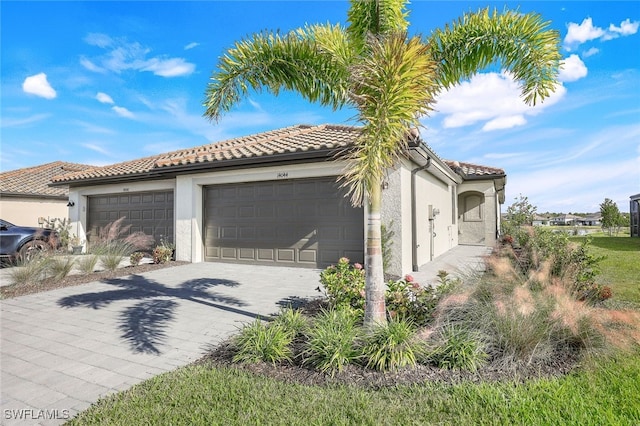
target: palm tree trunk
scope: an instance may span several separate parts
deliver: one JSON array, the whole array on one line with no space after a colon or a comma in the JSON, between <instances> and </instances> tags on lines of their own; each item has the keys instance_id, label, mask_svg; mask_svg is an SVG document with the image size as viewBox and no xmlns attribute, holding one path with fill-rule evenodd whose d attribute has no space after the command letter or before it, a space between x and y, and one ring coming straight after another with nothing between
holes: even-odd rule
<instances>
[{"instance_id":1,"label":"palm tree trunk","mask_svg":"<svg viewBox=\"0 0 640 426\"><path fill-rule=\"evenodd\" d=\"M366 269L365 300L365 314L364 323L365 327L371 327L378 324L382 324L386 323L385 291L385 287L383 271L383 263L381 239L381 206L382 202L381 183L376 179L371 188L368 201L367 230L367 235L365 265Z\"/></svg>"}]
</instances>

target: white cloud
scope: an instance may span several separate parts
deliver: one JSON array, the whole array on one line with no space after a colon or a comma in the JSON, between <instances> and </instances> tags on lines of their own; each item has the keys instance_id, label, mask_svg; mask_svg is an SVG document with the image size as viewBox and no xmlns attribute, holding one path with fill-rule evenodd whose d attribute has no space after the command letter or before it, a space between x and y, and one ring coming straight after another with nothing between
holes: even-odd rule
<instances>
[{"instance_id":1,"label":"white cloud","mask_svg":"<svg viewBox=\"0 0 640 426\"><path fill-rule=\"evenodd\" d=\"M466 126L482 122L486 122L483 128L484 131L509 128L526 124L526 115L535 115L539 113L545 108L555 103L564 96L566 89L561 85L556 86L556 91L542 103L534 107L526 105L521 98L521 89L519 83L512 78L508 73L487 73L475 75L470 81L465 81L443 93L438 98L436 106L437 113L446 115L443 121L444 128L453 128Z\"/></svg>"},{"instance_id":2,"label":"white cloud","mask_svg":"<svg viewBox=\"0 0 640 426\"><path fill-rule=\"evenodd\" d=\"M80 62L83 67L90 71L100 73L105 73L107 70L103 68L98 66L88 59L81 57Z\"/></svg>"},{"instance_id":3,"label":"white cloud","mask_svg":"<svg viewBox=\"0 0 640 426\"><path fill-rule=\"evenodd\" d=\"M128 108L117 106L113 106L112 109L117 114L122 117L129 118L134 118L135 116L132 112L127 109Z\"/></svg>"},{"instance_id":4,"label":"white cloud","mask_svg":"<svg viewBox=\"0 0 640 426\"><path fill-rule=\"evenodd\" d=\"M601 28L593 26L592 18L585 18L581 24L577 24L572 22L568 24L568 31L565 37L564 42L569 45L575 44L579 44L602 37L606 32Z\"/></svg>"},{"instance_id":5,"label":"white cloud","mask_svg":"<svg viewBox=\"0 0 640 426\"><path fill-rule=\"evenodd\" d=\"M105 48L113 44L113 39L106 34L98 33L90 33L85 37L84 41L88 44L102 48Z\"/></svg>"},{"instance_id":6,"label":"white cloud","mask_svg":"<svg viewBox=\"0 0 640 426\"><path fill-rule=\"evenodd\" d=\"M586 76L588 72L587 68L583 62L578 55L572 53L568 58L564 59L563 63L561 64L559 76L558 77L560 81L565 82L572 82L580 79Z\"/></svg>"},{"instance_id":7,"label":"white cloud","mask_svg":"<svg viewBox=\"0 0 640 426\"><path fill-rule=\"evenodd\" d=\"M103 103L110 104L114 104L114 102L112 98L107 94L102 92L98 92L95 98L100 102Z\"/></svg>"},{"instance_id":8,"label":"white cloud","mask_svg":"<svg viewBox=\"0 0 640 426\"><path fill-rule=\"evenodd\" d=\"M184 50L189 50L194 48L200 45L200 43L194 42L187 44L184 48Z\"/></svg>"},{"instance_id":9,"label":"white cloud","mask_svg":"<svg viewBox=\"0 0 640 426\"><path fill-rule=\"evenodd\" d=\"M186 62L181 58L175 58L165 59L151 58L142 69L144 71L150 71L159 76L166 77L172 77L188 75L194 72L195 68L194 64Z\"/></svg>"},{"instance_id":10,"label":"white cloud","mask_svg":"<svg viewBox=\"0 0 640 426\"><path fill-rule=\"evenodd\" d=\"M47 77L45 73L40 73L35 75L27 77L24 81L22 87L24 92L48 99L54 99L57 95L56 91L52 87L47 80Z\"/></svg>"},{"instance_id":11,"label":"white cloud","mask_svg":"<svg viewBox=\"0 0 640 426\"><path fill-rule=\"evenodd\" d=\"M583 52L582 56L586 58L597 54L601 51L600 50L594 47L593 47Z\"/></svg>"},{"instance_id":12,"label":"white cloud","mask_svg":"<svg viewBox=\"0 0 640 426\"><path fill-rule=\"evenodd\" d=\"M636 21L632 21L628 18L620 23L620 27L610 23L608 29L604 29L593 25L592 18L585 18L581 24L573 23L568 23L568 31L564 41L565 46L569 51L573 47L592 40L600 39L604 41L611 40L623 36L628 36L637 33L640 22Z\"/></svg>"},{"instance_id":13,"label":"white cloud","mask_svg":"<svg viewBox=\"0 0 640 426\"><path fill-rule=\"evenodd\" d=\"M87 43L101 48L106 51L103 55L90 59L83 57L80 62L86 69L96 72L103 72L110 71L118 73L128 70L152 72L156 75L164 77L173 77L189 75L195 71L195 64L188 62L183 58L171 57L164 55L149 57L151 49L136 42L130 42L123 38L113 39L103 34L90 34L84 39Z\"/></svg>"},{"instance_id":14,"label":"white cloud","mask_svg":"<svg viewBox=\"0 0 640 426\"><path fill-rule=\"evenodd\" d=\"M0 127L15 127L29 124L37 122L47 118L51 115L49 114L37 114L32 116L24 118L11 118L4 116L0 118Z\"/></svg>"},{"instance_id":15,"label":"white cloud","mask_svg":"<svg viewBox=\"0 0 640 426\"><path fill-rule=\"evenodd\" d=\"M628 17L625 21L621 22L620 26L616 27L614 24L610 24L609 29L610 32L619 34L622 36L634 35L633 34L637 33L638 29L640 23L637 21L631 22Z\"/></svg>"},{"instance_id":16,"label":"white cloud","mask_svg":"<svg viewBox=\"0 0 640 426\"><path fill-rule=\"evenodd\" d=\"M81 146L104 155L112 157L114 155L113 154L104 148L99 145L95 143L82 143Z\"/></svg>"}]
</instances>

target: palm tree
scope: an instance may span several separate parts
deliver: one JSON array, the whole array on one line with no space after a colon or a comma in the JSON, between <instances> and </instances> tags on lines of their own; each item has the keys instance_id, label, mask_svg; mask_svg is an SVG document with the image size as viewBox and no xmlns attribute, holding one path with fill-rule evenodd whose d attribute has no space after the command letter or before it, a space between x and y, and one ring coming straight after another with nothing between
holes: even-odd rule
<instances>
[{"instance_id":1,"label":"palm tree","mask_svg":"<svg viewBox=\"0 0 640 426\"><path fill-rule=\"evenodd\" d=\"M368 203L367 233L365 264L367 272L366 283L365 326L386 322L381 239L381 185L385 171L392 166L407 147L410 131L420 125L419 119L431 111L437 94L493 63L498 63L519 81L524 101L531 105L547 97L554 89L560 61L558 32L551 30L538 14L522 14L515 11L491 12L487 9L465 14L457 21L425 38L407 35L407 0L351 0L347 28L337 25L310 25L287 33L263 32L238 42L222 56L206 90L205 116L214 121L248 95L249 90L260 91L264 89L277 96L282 89L295 91L310 101L337 109L346 106L355 107L362 129L354 149L348 156L349 166L341 181L349 189L354 206Z\"/></svg>"}]
</instances>

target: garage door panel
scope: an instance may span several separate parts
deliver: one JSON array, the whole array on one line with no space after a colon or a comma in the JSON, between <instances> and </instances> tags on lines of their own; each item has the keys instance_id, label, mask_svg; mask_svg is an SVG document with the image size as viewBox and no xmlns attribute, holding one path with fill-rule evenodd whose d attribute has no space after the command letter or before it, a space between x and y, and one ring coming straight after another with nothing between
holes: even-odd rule
<instances>
[{"instance_id":1,"label":"garage door panel","mask_svg":"<svg viewBox=\"0 0 640 426\"><path fill-rule=\"evenodd\" d=\"M344 191L338 189L334 178L313 179L220 185L204 188L205 261L234 261L252 263L268 263L320 267L334 263L347 252L356 255L353 260L362 262L364 245L363 212L361 208L353 208L344 197ZM348 234L346 228L352 229Z\"/></svg>"},{"instance_id":2,"label":"garage door panel","mask_svg":"<svg viewBox=\"0 0 640 426\"><path fill-rule=\"evenodd\" d=\"M123 194L112 194L93 196L88 197L87 217L89 234L88 238L89 242L98 235L99 229L103 228L119 219L124 218L123 227L129 226L128 233L141 232L153 236L158 244L161 237L166 240L173 241L173 191L156 191L154 192L142 192Z\"/></svg>"}]
</instances>

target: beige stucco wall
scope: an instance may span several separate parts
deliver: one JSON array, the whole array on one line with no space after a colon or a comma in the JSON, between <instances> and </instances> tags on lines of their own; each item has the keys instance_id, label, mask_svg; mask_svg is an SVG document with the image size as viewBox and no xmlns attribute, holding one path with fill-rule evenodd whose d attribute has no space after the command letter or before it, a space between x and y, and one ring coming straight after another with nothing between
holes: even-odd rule
<instances>
[{"instance_id":1,"label":"beige stucco wall","mask_svg":"<svg viewBox=\"0 0 640 426\"><path fill-rule=\"evenodd\" d=\"M58 218L63 219L68 217L68 213L67 200L55 200L3 197L0 200L0 218L8 221L16 225L39 227L38 217L43 217L47 219L51 219Z\"/></svg>"},{"instance_id":2,"label":"beige stucco wall","mask_svg":"<svg viewBox=\"0 0 640 426\"><path fill-rule=\"evenodd\" d=\"M499 224L500 206L492 179L486 181L478 181L464 182L458 189L459 198L461 199L467 194L473 192L481 194L484 198L482 214L482 221L476 223L462 223L460 226L460 232L470 231L483 234L482 244L489 247L493 246L496 241L496 234ZM463 222L462 211L460 211L458 221ZM479 227L475 231L469 228L473 226ZM463 236L460 241L464 241Z\"/></svg>"},{"instance_id":3,"label":"beige stucco wall","mask_svg":"<svg viewBox=\"0 0 640 426\"><path fill-rule=\"evenodd\" d=\"M458 230L455 218L456 200L456 184L453 180L436 177L432 172L437 169L440 171L439 176L447 175L448 171L433 162L428 169L417 173L415 181L416 211L416 266L420 267L458 244ZM413 272L412 233L411 176L411 171L419 166L409 161L402 161L396 169L389 171L387 179L388 188L383 191L382 222L394 232L391 258L387 273L401 276ZM433 222L429 222L429 205L439 210ZM433 257L432 255L431 240L432 224L435 235L433 242Z\"/></svg>"}]
</instances>

